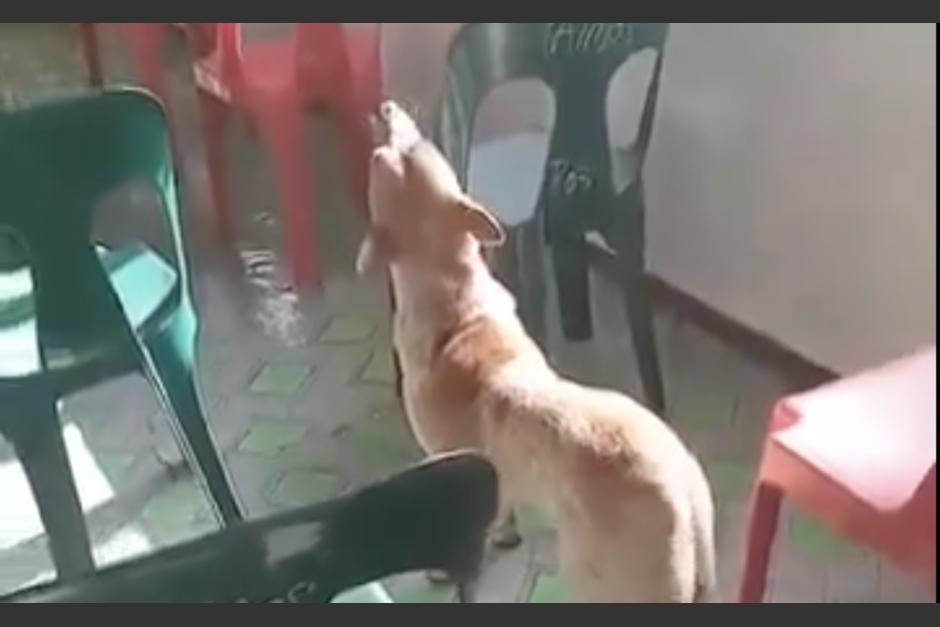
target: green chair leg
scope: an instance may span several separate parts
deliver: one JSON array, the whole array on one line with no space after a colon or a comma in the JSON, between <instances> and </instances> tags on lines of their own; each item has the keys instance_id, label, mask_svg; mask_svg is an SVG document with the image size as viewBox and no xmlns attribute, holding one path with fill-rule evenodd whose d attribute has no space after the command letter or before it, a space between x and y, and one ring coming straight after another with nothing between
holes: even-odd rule
<instances>
[{"instance_id":1,"label":"green chair leg","mask_svg":"<svg viewBox=\"0 0 940 627\"><path fill-rule=\"evenodd\" d=\"M620 206L613 229L608 234L617 252L617 262L624 304L644 395L649 407L661 415L665 413L665 394L655 337L653 315L644 266L645 250L643 236L645 229L645 207L642 181L638 181L624 191L618 202Z\"/></svg>"},{"instance_id":2,"label":"green chair leg","mask_svg":"<svg viewBox=\"0 0 940 627\"><path fill-rule=\"evenodd\" d=\"M171 416L174 432L187 460L208 489L217 515L224 524L236 522L243 519L242 511L209 430L196 387L194 366L195 338L195 318L189 312L180 311L167 328L147 339L143 349L146 358L144 370L161 397L166 409Z\"/></svg>"},{"instance_id":3,"label":"green chair leg","mask_svg":"<svg viewBox=\"0 0 940 627\"><path fill-rule=\"evenodd\" d=\"M53 398L48 395L37 395L18 403L17 410L26 419L19 422L28 427L10 434L12 443L25 471L49 540L49 546L59 579L63 581L73 580L92 571L94 566L87 529L76 486L70 468L60 423Z\"/></svg>"},{"instance_id":4,"label":"green chair leg","mask_svg":"<svg viewBox=\"0 0 940 627\"><path fill-rule=\"evenodd\" d=\"M626 311L632 340L636 354L640 378L645 397L651 409L663 417L665 410L665 395L656 343L652 311L642 273L638 273L624 280L623 291Z\"/></svg>"}]
</instances>

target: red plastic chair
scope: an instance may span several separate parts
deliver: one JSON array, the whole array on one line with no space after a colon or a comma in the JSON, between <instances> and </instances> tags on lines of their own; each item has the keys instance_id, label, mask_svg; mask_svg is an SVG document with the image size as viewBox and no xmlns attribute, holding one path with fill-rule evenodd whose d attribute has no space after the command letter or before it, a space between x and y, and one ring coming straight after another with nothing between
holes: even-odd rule
<instances>
[{"instance_id":1,"label":"red plastic chair","mask_svg":"<svg viewBox=\"0 0 940 627\"><path fill-rule=\"evenodd\" d=\"M366 204L367 166L371 142L365 115L376 107L381 97L379 35L348 31L337 23L297 25L290 37L276 41L252 42L242 47L240 24L230 23L123 23L118 26L142 84L168 104L166 74L162 65L161 53L167 27L185 28L195 56L194 71L199 90L211 191L220 233L226 237L232 230L231 208L224 176L223 130L229 106L249 114L257 125L274 158L278 189L284 214L287 245L295 284L318 283L319 267L311 217L313 210L312 170L302 151L300 113L310 105L325 105L338 114L345 132L344 145L352 195L364 211ZM100 86L102 81L95 24L83 23L81 27L82 44L92 86Z\"/></svg>"},{"instance_id":2,"label":"red plastic chair","mask_svg":"<svg viewBox=\"0 0 940 627\"><path fill-rule=\"evenodd\" d=\"M135 73L142 84L159 98L171 119L170 131L175 161L182 164L181 156L178 151L167 88L167 77L162 62L162 51L168 28L176 28L184 31L196 58L207 55L214 48L215 24L175 23L115 23L123 42L130 54ZM89 75L89 82L92 87L98 88L102 86L104 81L100 57L100 49L96 23L80 23L80 28L83 52Z\"/></svg>"},{"instance_id":3,"label":"red plastic chair","mask_svg":"<svg viewBox=\"0 0 940 627\"><path fill-rule=\"evenodd\" d=\"M131 54L135 70L144 85L159 96L166 83L165 76L160 61L163 42L167 28L172 27L183 30L189 39L197 57L207 54L214 48L215 24L207 23L119 23L115 24ZM95 23L79 23L83 54L89 74L89 84L93 87L101 87L103 83L97 27Z\"/></svg>"},{"instance_id":4,"label":"red plastic chair","mask_svg":"<svg viewBox=\"0 0 940 627\"><path fill-rule=\"evenodd\" d=\"M89 83L90 87L95 88L100 88L103 84L103 76L100 59L100 53L97 35L96 28L94 23L78 23L82 51L88 73Z\"/></svg>"},{"instance_id":5,"label":"red plastic chair","mask_svg":"<svg viewBox=\"0 0 940 627\"><path fill-rule=\"evenodd\" d=\"M365 210L368 156L372 143L365 114L377 106L380 96L379 41L378 35L358 36L336 23L309 23L296 25L289 37L276 40L242 43L241 24L221 23L217 25L216 47L212 54L196 63L195 72L200 94L210 180L219 228L224 235L232 228L231 208L224 179L223 130L228 107L236 108L250 116L273 157L284 221L287 248L295 284L319 283L320 271L312 220L314 191L313 172L303 151L302 112L312 105L324 105L337 115L344 131L344 149L352 191L361 208Z\"/></svg>"},{"instance_id":6,"label":"red plastic chair","mask_svg":"<svg viewBox=\"0 0 940 627\"><path fill-rule=\"evenodd\" d=\"M767 570L783 494L794 501L801 509L826 521L830 527L882 553L895 564L935 586L936 550L936 359L935 346L882 367L780 400L774 410L752 502L744 569L739 598L741 602L761 602L765 592Z\"/></svg>"}]
</instances>

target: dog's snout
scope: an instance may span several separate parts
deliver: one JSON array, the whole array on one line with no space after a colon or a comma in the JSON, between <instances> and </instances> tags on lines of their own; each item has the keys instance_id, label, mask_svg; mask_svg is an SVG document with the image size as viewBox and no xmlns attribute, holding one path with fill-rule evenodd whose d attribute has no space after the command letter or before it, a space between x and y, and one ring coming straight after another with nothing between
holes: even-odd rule
<instances>
[{"instance_id":1,"label":"dog's snout","mask_svg":"<svg viewBox=\"0 0 940 627\"><path fill-rule=\"evenodd\" d=\"M376 172L386 173L391 172L400 173L402 170L402 162L400 153L392 147L387 145L382 145L373 149L371 157L370 166L372 168L374 177Z\"/></svg>"},{"instance_id":2,"label":"dog's snout","mask_svg":"<svg viewBox=\"0 0 940 627\"><path fill-rule=\"evenodd\" d=\"M380 119L378 115L369 113L368 118L368 124L371 136L373 146L379 146L387 141L388 129L387 125Z\"/></svg>"}]
</instances>

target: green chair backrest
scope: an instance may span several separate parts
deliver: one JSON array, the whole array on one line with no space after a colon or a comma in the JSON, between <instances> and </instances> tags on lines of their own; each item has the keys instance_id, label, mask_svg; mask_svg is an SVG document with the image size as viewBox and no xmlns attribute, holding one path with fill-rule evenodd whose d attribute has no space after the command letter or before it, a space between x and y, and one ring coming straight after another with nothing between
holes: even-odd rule
<instances>
[{"instance_id":1,"label":"green chair backrest","mask_svg":"<svg viewBox=\"0 0 940 627\"><path fill-rule=\"evenodd\" d=\"M610 185L610 145L607 126L606 104L609 84L617 69L635 54L647 49L653 49L657 54L635 142L642 158L646 151L652 127L663 50L668 29L666 24L597 23L477 23L463 26L450 46L443 96L436 114L435 139L465 183L476 112L484 99L497 85L516 79L535 78L544 82L554 94L556 115L549 151L549 161L562 160L593 179L595 188L602 189ZM558 187L558 179L566 174L554 166L545 176L549 191Z\"/></svg>"},{"instance_id":2,"label":"green chair backrest","mask_svg":"<svg viewBox=\"0 0 940 627\"><path fill-rule=\"evenodd\" d=\"M111 286L91 240L93 211L105 195L126 183L141 182L153 187L167 218L174 246L178 283L169 303L189 305L189 281L182 241L177 189L168 142L167 120L159 103L144 91L128 89L34 107L23 111L0 114L0 246L6 241L9 249L10 233L25 249L33 280L38 339L44 364L54 360L59 349L66 350L83 340L128 342L132 339L118 299ZM7 270L11 262L9 250L0 255Z\"/></svg>"},{"instance_id":3,"label":"green chair backrest","mask_svg":"<svg viewBox=\"0 0 940 627\"><path fill-rule=\"evenodd\" d=\"M591 329L584 234L594 229L604 233L617 224L620 196L641 189L640 177L651 134L668 25L647 23L480 23L463 26L450 46L443 94L435 120L435 140L455 169L462 183L466 184L474 123L477 111L487 94L502 82L533 77L542 81L555 96L555 115L538 203L547 239L552 249L563 333L567 339L587 339ZM648 49L657 53L651 78L646 92L636 137L628 152L632 158L623 161L630 166L618 172L618 180L637 183L615 191L607 117L607 100L610 82L618 68L634 55ZM642 256L643 233L636 233L633 254ZM537 298L525 308L542 307Z\"/></svg>"},{"instance_id":4,"label":"green chair backrest","mask_svg":"<svg viewBox=\"0 0 940 627\"><path fill-rule=\"evenodd\" d=\"M12 595L7 602L325 602L352 588L391 575L415 570L442 569L461 582L476 577L483 552L486 531L496 514L497 478L492 465L479 455L459 453L428 461L340 498L263 519L235 524L211 535L66 583L53 583Z\"/></svg>"}]
</instances>

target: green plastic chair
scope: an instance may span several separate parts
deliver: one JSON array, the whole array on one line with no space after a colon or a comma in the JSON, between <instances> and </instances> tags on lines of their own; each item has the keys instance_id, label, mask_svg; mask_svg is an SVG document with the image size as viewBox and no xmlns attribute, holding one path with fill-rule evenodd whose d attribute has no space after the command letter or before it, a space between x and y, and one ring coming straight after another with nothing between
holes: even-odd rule
<instances>
[{"instance_id":1,"label":"green plastic chair","mask_svg":"<svg viewBox=\"0 0 940 627\"><path fill-rule=\"evenodd\" d=\"M102 571L74 582L56 582L17 593L3 600L10 602L94 603L99 602L334 602L347 603L393 602L378 579L405 572L434 569L446 572L457 582L461 601L468 601L482 561L486 532L496 512L497 478L493 466L482 457L471 453L456 453L426 461L345 496L267 518L235 524L216 533Z\"/></svg>"},{"instance_id":2,"label":"green plastic chair","mask_svg":"<svg viewBox=\"0 0 940 627\"><path fill-rule=\"evenodd\" d=\"M542 238L550 245L563 332L568 340L586 340L593 334L588 293L589 232L598 231L613 250L646 399L655 410L663 412L665 398L653 330L652 313L644 282L644 201L641 171L651 134L667 28L667 24L585 23L480 23L463 26L450 46L443 96L435 120L435 139L466 186L469 180L471 155L492 170L497 192L510 205L519 203L519 189L526 186L520 163L547 154L533 206L492 206L510 228L509 242L497 259L498 268L518 297L521 318L538 341L544 345L546 305ZM475 117L485 97L499 84L518 79L538 79L553 92L555 103L555 122L547 140L547 151L524 133L486 154L472 142ZM617 69L634 55L649 48L657 54L635 142L624 150L610 148L606 110L609 84Z\"/></svg>"},{"instance_id":3,"label":"green plastic chair","mask_svg":"<svg viewBox=\"0 0 940 627\"><path fill-rule=\"evenodd\" d=\"M94 569L84 518L68 463L57 412L57 400L70 393L120 374L138 370L148 378L173 419L171 423L186 457L211 494L216 513L224 524L243 518L206 423L195 380L195 355L198 325L190 294L190 282L181 232L177 188L169 150L165 114L155 99L142 91L124 90L0 115L0 432L12 445L25 470L47 534L58 578L70 581ZM169 221L176 257L171 263L142 244L115 250L89 243L93 209L107 192L134 180L153 187Z\"/></svg>"}]
</instances>

